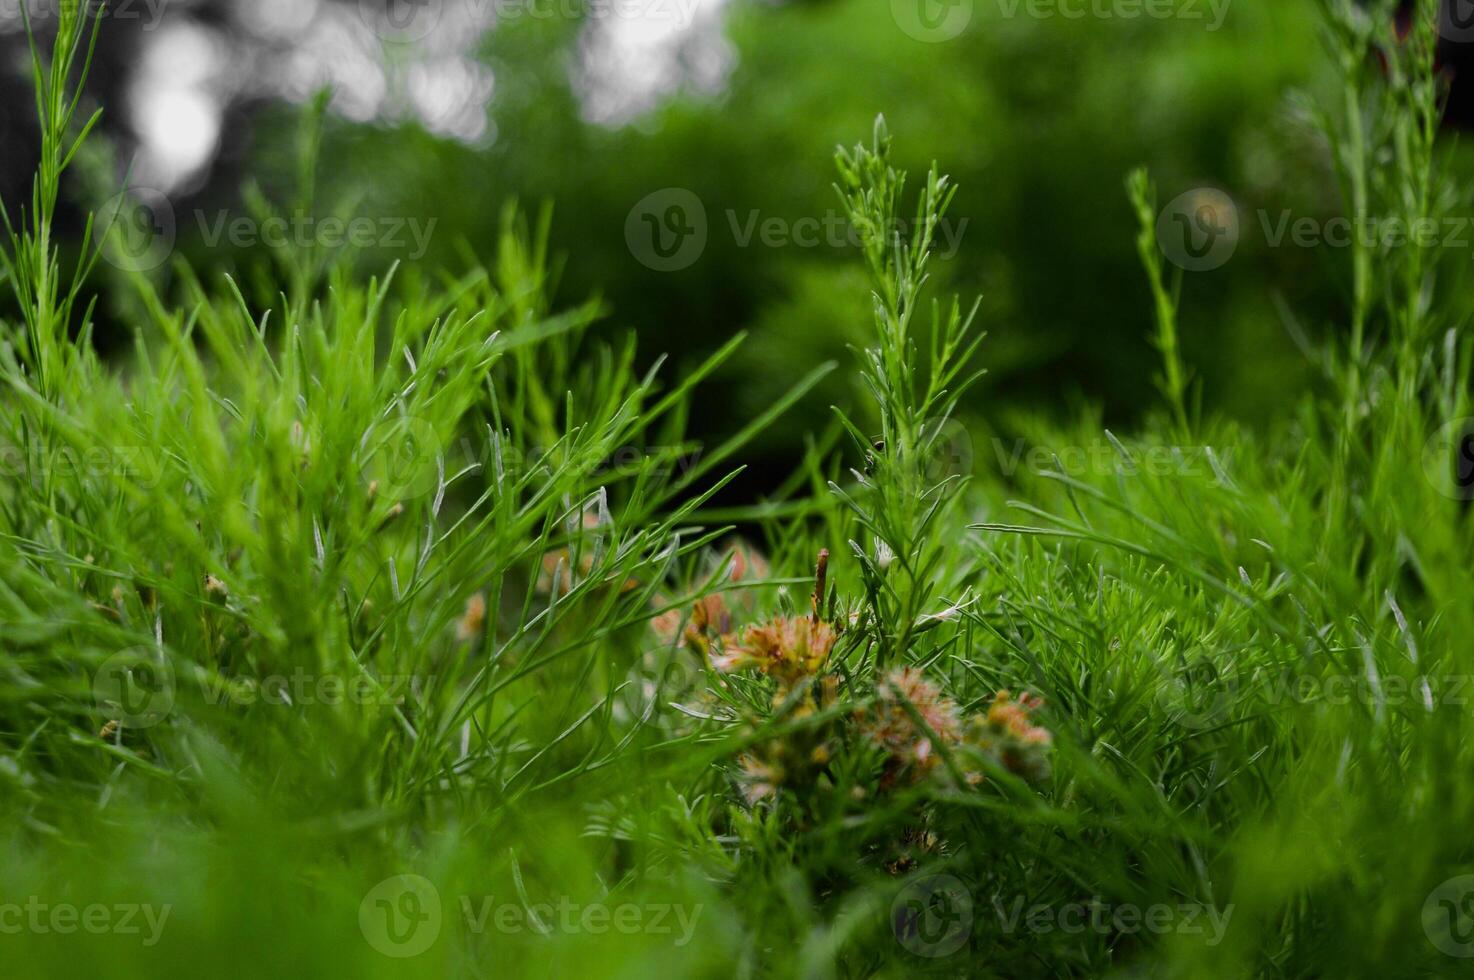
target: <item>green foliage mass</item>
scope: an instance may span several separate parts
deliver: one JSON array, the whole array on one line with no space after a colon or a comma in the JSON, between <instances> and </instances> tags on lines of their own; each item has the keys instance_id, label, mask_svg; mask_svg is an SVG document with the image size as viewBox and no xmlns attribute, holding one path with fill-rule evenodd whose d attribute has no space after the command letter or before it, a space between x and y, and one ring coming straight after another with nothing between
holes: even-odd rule
<instances>
[{"instance_id":1,"label":"green foliage mass","mask_svg":"<svg viewBox=\"0 0 1474 980\"><path fill-rule=\"evenodd\" d=\"M78 269L63 268L53 229L58 190L87 127L74 112L90 26L73 13L34 64L45 155L31 201L8 212L2 274L22 315L4 325L0 362L0 958L5 976L650 976L1460 976L1473 919L1457 877L1471 873L1474 587L1459 452L1466 449L1470 350L1440 241L1350 253L1341 328L1310 350L1312 379L1292 410L1253 428L1203 404L1183 326L1197 316L1180 276L1153 249L1153 183L1133 174L1114 230L1130 252L1135 212L1147 271L1139 345L1161 360L1157 409L1131 434L1110 431L1091 410L1066 423L1021 414L1022 444L958 418L990 347L981 313L933 283L936 227L959 198L939 169L908 185L884 123L838 159L837 205L863 230L862 269L813 279L813 294L860 279L853 353L836 343L719 443L692 441L686 424L716 372L742 366L740 336L692 366L644 368L631 343L592 329L607 307L561 303L548 214L503 216L496 248L443 278L402 268L372 279L322 249L281 249L251 281L176 265L178 299L141 273L113 278L105 301L133 316L131 357L105 365L92 350L88 270L119 241L106 222L85 237ZM1406 39L1349 3L1327 0L1327 37L1343 82L1320 119L1347 207L1418 223L1458 202L1453 163L1433 139L1437 97L1430 4ZM866 396L840 403L835 423L802 414L810 448L792 476L760 504L714 505L760 433L841 374ZM319 135L309 116L299 163L309 184Z\"/></svg>"}]
</instances>

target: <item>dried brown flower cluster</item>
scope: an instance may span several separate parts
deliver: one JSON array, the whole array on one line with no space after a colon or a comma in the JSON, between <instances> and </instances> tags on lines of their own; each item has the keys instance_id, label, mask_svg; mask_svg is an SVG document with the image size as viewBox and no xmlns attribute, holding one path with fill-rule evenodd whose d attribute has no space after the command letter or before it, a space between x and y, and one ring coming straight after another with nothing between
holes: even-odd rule
<instances>
[{"instance_id":1,"label":"dried brown flower cluster","mask_svg":"<svg viewBox=\"0 0 1474 980\"><path fill-rule=\"evenodd\" d=\"M837 638L836 632L829 624L806 617L777 618L767 624L746 628L739 643L729 643L731 637L725 637L721 652L712 654L713 665L724 672L753 668L789 687L807 678L815 676L826 662Z\"/></svg>"},{"instance_id":2,"label":"dried brown flower cluster","mask_svg":"<svg viewBox=\"0 0 1474 980\"><path fill-rule=\"evenodd\" d=\"M834 747L842 736L835 719L826 723L793 731L783 737L762 741L739 759L739 785L749 804L774 795L782 787L815 785L824 774L833 755ZM792 697L793 689L782 687L776 700L784 705L787 719L797 720L831 708L838 702L839 689L838 678L831 674L805 689L799 697Z\"/></svg>"},{"instance_id":3,"label":"dried brown flower cluster","mask_svg":"<svg viewBox=\"0 0 1474 980\"><path fill-rule=\"evenodd\" d=\"M1051 733L1031 720L1043 701L1027 693L1016 699L1007 691L999 692L986 711L970 717L918 668L903 668L886 674L878 684L876 701L868 707L758 743L739 759L738 783L749 803L776 796L779 789L822 785L835 751L856 739L882 750L885 761L879 791L916 784L935 774L956 776L971 786L983 781L987 768L1002 768L1035 782L1048 777ZM657 618L652 625L665 641L682 643L723 674L752 669L779 682L773 702L791 721L831 709L839 703L839 677L829 669L841 630L826 619L827 552L820 552L809 616L783 616L741 629L723 593L704 596L684 616L674 609ZM730 580L738 583L767 565L739 548L733 559Z\"/></svg>"},{"instance_id":4,"label":"dried brown flower cluster","mask_svg":"<svg viewBox=\"0 0 1474 980\"><path fill-rule=\"evenodd\" d=\"M1042 781L1050 775L1049 750L1052 744L1052 734L1046 729L1033 723L1031 714L1043 705L1043 700L1026 692L1015 700L1007 689L998 693L986 714L973 719L966 734L967 743L998 761L1005 769L1032 781Z\"/></svg>"},{"instance_id":5,"label":"dried brown flower cluster","mask_svg":"<svg viewBox=\"0 0 1474 980\"><path fill-rule=\"evenodd\" d=\"M857 717L862 737L886 751L887 761L881 789L890 788L908 777L914 782L930 772L942 761L928 729L946 746L954 745L960 741L962 726L959 708L916 668L906 668L891 673L879 687L877 703L867 712L860 712ZM918 718L925 723L925 728L917 724Z\"/></svg>"},{"instance_id":6,"label":"dried brown flower cluster","mask_svg":"<svg viewBox=\"0 0 1474 980\"><path fill-rule=\"evenodd\" d=\"M778 617L765 624L749 626L737 636L730 609L720 594L705 596L693 609L683 637L685 644L705 656L715 668L725 673L754 668L778 681L784 691L803 680L817 676L826 663L838 637L838 631L820 618L819 608L829 553L825 551L819 555L812 615L805 617ZM732 581L740 581L756 568L766 572L766 565L739 551L733 555Z\"/></svg>"},{"instance_id":7,"label":"dried brown flower cluster","mask_svg":"<svg viewBox=\"0 0 1474 980\"><path fill-rule=\"evenodd\" d=\"M1044 702L1026 692L1015 701L1009 691L1000 691L987 712L963 721L958 706L913 667L892 672L879 687L877 703L869 710L856 715L863 738L887 752L881 789L887 789L903 783L915 783L934 772L941 763L941 749L958 754L963 762L976 762L980 756L1024 778L1037 782L1049 777L1048 752L1053 740L1050 731L1033 723L1031 716ZM985 774L971 767L962 774L969 784L981 782Z\"/></svg>"}]
</instances>

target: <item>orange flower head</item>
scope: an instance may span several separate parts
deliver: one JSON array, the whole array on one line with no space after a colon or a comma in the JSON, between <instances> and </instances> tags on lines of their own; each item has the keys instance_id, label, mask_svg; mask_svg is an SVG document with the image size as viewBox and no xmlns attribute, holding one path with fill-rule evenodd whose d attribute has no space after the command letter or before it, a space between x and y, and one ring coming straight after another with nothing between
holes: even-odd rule
<instances>
[{"instance_id":1,"label":"orange flower head","mask_svg":"<svg viewBox=\"0 0 1474 980\"><path fill-rule=\"evenodd\" d=\"M725 672L754 666L788 686L816 674L826 662L838 636L829 624L806 617L778 618L768 624L747 628L739 644L713 660Z\"/></svg>"}]
</instances>

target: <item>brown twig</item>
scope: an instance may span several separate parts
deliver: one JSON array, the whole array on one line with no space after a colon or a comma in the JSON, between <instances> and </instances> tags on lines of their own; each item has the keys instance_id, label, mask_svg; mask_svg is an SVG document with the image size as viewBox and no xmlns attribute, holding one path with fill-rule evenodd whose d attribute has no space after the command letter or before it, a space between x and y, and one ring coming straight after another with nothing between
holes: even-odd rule
<instances>
[{"instance_id":1,"label":"brown twig","mask_svg":"<svg viewBox=\"0 0 1474 980\"><path fill-rule=\"evenodd\" d=\"M813 624L818 624L821 620L821 612L826 593L827 568L829 557L829 549L820 549L817 562L815 587L811 600L812 613L811 617Z\"/></svg>"}]
</instances>

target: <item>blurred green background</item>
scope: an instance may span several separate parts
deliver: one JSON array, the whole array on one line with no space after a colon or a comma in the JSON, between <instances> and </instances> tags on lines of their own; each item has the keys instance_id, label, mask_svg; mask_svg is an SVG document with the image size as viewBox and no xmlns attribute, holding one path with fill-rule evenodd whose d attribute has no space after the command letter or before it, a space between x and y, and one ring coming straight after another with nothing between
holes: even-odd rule
<instances>
[{"instance_id":1,"label":"blurred green background","mask_svg":"<svg viewBox=\"0 0 1474 980\"><path fill-rule=\"evenodd\" d=\"M553 245L564 256L559 294L566 304L601 295L611 309L604 330L637 332L642 357L691 364L742 329L753 336L695 409L694 428L713 437L739 428L818 361L847 358L869 329L869 300L856 249L838 242L769 244L744 234L753 221L830 220L838 208L831 184L834 146L868 139L873 118L884 112L914 184L933 158L960 184L942 273L946 289L981 296L987 375L967 405L987 430L1008 434L1024 413L1063 417L1097 404L1106 425L1126 426L1155 404L1151 309L1122 180L1132 166L1148 165L1164 202L1197 187L1223 188L1238 204L1242 226L1239 249L1223 268L1182 276L1185 357L1199 377L1204 405L1258 423L1282 410L1313 374L1285 326L1281 300L1313 338L1340 313L1346 250L1269 247L1259 214L1327 217L1341 210L1328 160L1294 93L1321 89L1328 77L1314 1L1177 0L1169 17L1147 16L1134 0L1056 5L995 0L895 0L625 0L624 6L559 0L446 0L278 3L172 3L155 12L135 0L134 19L107 18L94 95L106 108L115 151L74 194L78 206L99 204L124 179L161 189L176 214L178 250L206 276L228 270L259 286L253 299L271 304L267 247L208 241L216 220L250 214L248 181L284 208L436 223L425 254L408 243L365 249L358 268L374 273L399 260L412 278L461 271L465 255L488 252L507 203L553 203ZM669 187L694 192L707 215L707 245L687 268L657 272L630 250L625 229L638 202ZM782 480L801 453L804 433L827 424L827 404L855 401L841 371L757 444L755 466L734 492L750 496ZM18 74L7 81L5 199L12 208L25 188L27 116ZM333 86L311 199L302 192L299 135L303 107L323 85ZM913 14L965 14L958 36L920 41ZM111 298L99 336L116 343L131 315L126 298ZM397 35L378 18L397 13L432 25ZM168 264L152 274L178 288ZM680 27L660 23L674 9Z\"/></svg>"}]
</instances>

